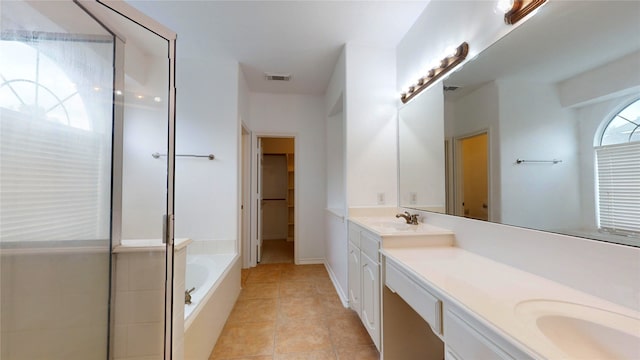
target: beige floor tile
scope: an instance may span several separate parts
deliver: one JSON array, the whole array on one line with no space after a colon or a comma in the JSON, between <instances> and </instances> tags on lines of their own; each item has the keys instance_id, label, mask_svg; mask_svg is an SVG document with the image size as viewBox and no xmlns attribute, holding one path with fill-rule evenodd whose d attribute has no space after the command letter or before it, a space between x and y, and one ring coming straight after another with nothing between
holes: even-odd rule
<instances>
[{"instance_id":1,"label":"beige floor tile","mask_svg":"<svg viewBox=\"0 0 640 360\"><path fill-rule=\"evenodd\" d=\"M279 304L278 317L279 320L286 321L293 319L312 318L320 319L324 320L326 313L320 299L317 297L298 297L280 298ZM314 321L320 321L319 319Z\"/></svg>"},{"instance_id":2,"label":"beige floor tile","mask_svg":"<svg viewBox=\"0 0 640 360\"><path fill-rule=\"evenodd\" d=\"M333 350L327 350L325 351L306 352L300 353L280 354L275 356L274 360L337 360L336 356Z\"/></svg>"},{"instance_id":3,"label":"beige floor tile","mask_svg":"<svg viewBox=\"0 0 640 360\"><path fill-rule=\"evenodd\" d=\"M337 294L335 287L332 281L328 278L326 280L324 279L320 279L315 282L315 286L318 293L321 294L326 295L330 295Z\"/></svg>"},{"instance_id":4,"label":"beige floor tile","mask_svg":"<svg viewBox=\"0 0 640 360\"><path fill-rule=\"evenodd\" d=\"M265 265L261 265L257 267L250 270L247 280L247 283L264 282L276 282L280 281L280 277L281 273L280 265L276 264L267 264Z\"/></svg>"},{"instance_id":5,"label":"beige floor tile","mask_svg":"<svg viewBox=\"0 0 640 360\"><path fill-rule=\"evenodd\" d=\"M307 319L301 319L282 322L278 322L276 331L275 350L277 354L308 352L319 351L327 351L332 350L332 346L327 326L322 322L310 321Z\"/></svg>"},{"instance_id":6,"label":"beige floor tile","mask_svg":"<svg viewBox=\"0 0 640 360\"><path fill-rule=\"evenodd\" d=\"M210 358L213 359L222 359L263 355L270 356L273 354L274 345L275 323L271 322L263 323L247 323L227 324L218 340Z\"/></svg>"},{"instance_id":7,"label":"beige floor tile","mask_svg":"<svg viewBox=\"0 0 640 360\"><path fill-rule=\"evenodd\" d=\"M331 339L332 343L336 349L347 348L359 345L372 345L372 340L355 312L350 313L352 314L342 317L331 318L328 320Z\"/></svg>"},{"instance_id":8,"label":"beige floor tile","mask_svg":"<svg viewBox=\"0 0 640 360\"><path fill-rule=\"evenodd\" d=\"M257 282L252 282L244 285L239 297L238 300L258 299L277 298L279 295L279 287L280 287L278 283L264 282L265 283Z\"/></svg>"},{"instance_id":9,"label":"beige floor tile","mask_svg":"<svg viewBox=\"0 0 640 360\"><path fill-rule=\"evenodd\" d=\"M281 298L288 297L304 297L317 296L316 285L314 282L306 281L281 281L280 284L279 295Z\"/></svg>"},{"instance_id":10,"label":"beige floor tile","mask_svg":"<svg viewBox=\"0 0 640 360\"><path fill-rule=\"evenodd\" d=\"M277 318L278 306L278 299L251 299L249 300L241 300L237 301L228 319L228 323L274 322Z\"/></svg>"},{"instance_id":11,"label":"beige floor tile","mask_svg":"<svg viewBox=\"0 0 640 360\"><path fill-rule=\"evenodd\" d=\"M244 286L249 275L250 271L250 269L241 269L241 286Z\"/></svg>"},{"instance_id":12,"label":"beige floor tile","mask_svg":"<svg viewBox=\"0 0 640 360\"><path fill-rule=\"evenodd\" d=\"M263 241L261 264L275 264L288 263L293 264L294 256L294 242L285 240L267 240Z\"/></svg>"},{"instance_id":13,"label":"beige floor tile","mask_svg":"<svg viewBox=\"0 0 640 360\"><path fill-rule=\"evenodd\" d=\"M285 264L282 267L282 272L283 276L287 276L306 278L324 277L328 278L328 274L325 269L323 265L299 265L293 266ZM288 279L285 277L283 277L283 279Z\"/></svg>"},{"instance_id":14,"label":"beige floor tile","mask_svg":"<svg viewBox=\"0 0 640 360\"><path fill-rule=\"evenodd\" d=\"M349 348L342 348L337 350L338 360L379 360L380 358L379 353L374 345L369 345L365 346L356 346Z\"/></svg>"},{"instance_id":15,"label":"beige floor tile","mask_svg":"<svg viewBox=\"0 0 640 360\"><path fill-rule=\"evenodd\" d=\"M333 295L321 295L319 298L324 308L325 313L327 317L331 318L340 317L357 316L355 312L352 309L344 307L342 302L337 294L334 293Z\"/></svg>"},{"instance_id":16,"label":"beige floor tile","mask_svg":"<svg viewBox=\"0 0 640 360\"><path fill-rule=\"evenodd\" d=\"M344 307L323 265L261 264L254 268L242 271L242 292L211 356L213 360L326 360L347 359L360 360L379 359L379 355L363 325L355 312Z\"/></svg>"},{"instance_id":17,"label":"beige floor tile","mask_svg":"<svg viewBox=\"0 0 640 360\"><path fill-rule=\"evenodd\" d=\"M243 357L245 356L241 357L223 358L215 358L215 359L216 360L274 360L273 356L253 356ZM213 357L209 359L214 359Z\"/></svg>"}]
</instances>

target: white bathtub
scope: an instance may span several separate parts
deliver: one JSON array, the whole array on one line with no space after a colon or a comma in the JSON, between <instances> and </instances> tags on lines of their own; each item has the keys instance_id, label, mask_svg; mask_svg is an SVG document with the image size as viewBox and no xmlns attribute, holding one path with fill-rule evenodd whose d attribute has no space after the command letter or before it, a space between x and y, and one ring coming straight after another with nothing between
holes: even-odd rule
<instances>
[{"instance_id":1,"label":"white bathtub","mask_svg":"<svg viewBox=\"0 0 640 360\"><path fill-rule=\"evenodd\" d=\"M191 293L191 304L185 304L184 316L185 320L185 330L186 332L191 324L208 301L215 290L225 271L229 266L236 255L234 254L211 254L195 255L187 254L185 281L185 290L196 288Z\"/></svg>"}]
</instances>

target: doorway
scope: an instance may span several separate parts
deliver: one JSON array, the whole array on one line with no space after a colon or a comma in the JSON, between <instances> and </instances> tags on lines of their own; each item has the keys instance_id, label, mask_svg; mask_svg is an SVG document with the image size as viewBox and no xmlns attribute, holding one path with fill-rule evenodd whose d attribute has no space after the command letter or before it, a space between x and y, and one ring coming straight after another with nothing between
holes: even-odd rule
<instances>
[{"instance_id":1,"label":"doorway","mask_svg":"<svg viewBox=\"0 0 640 360\"><path fill-rule=\"evenodd\" d=\"M295 213L295 138L282 136L257 136L255 175L254 179L256 191L256 203L257 211L253 213L256 218L255 235L256 249L255 264L295 263Z\"/></svg>"},{"instance_id":2,"label":"doorway","mask_svg":"<svg viewBox=\"0 0 640 360\"><path fill-rule=\"evenodd\" d=\"M455 188L455 214L469 218L487 221L489 217L489 206L488 195L489 191L488 170L488 132L484 131L477 134L456 139L456 153L459 155L456 157Z\"/></svg>"}]
</instances>

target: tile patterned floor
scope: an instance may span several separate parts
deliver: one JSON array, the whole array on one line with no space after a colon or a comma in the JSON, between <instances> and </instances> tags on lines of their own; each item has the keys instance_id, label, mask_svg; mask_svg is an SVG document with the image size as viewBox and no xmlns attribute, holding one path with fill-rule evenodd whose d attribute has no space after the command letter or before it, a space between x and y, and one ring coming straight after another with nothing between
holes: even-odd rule
<instances>
[{"instance_id":1,"label":"tile patterned floor","mask_svg":"<svg viewBox=\"0 0 640 360\"><path fill-rule=\"evenodd\" d=\"M257 267L242 271L242 292L210 357L213 360L376 360L380 356L355 312L343 307L323 265L262 264Z\"/></svg>"},{"instance_id":2,"label":"tile patterned floor","mask_svg":"<svg viewBox=\"0 0 640 360\"><path fill-rule=\"evenodd\" d=\"M267 264L286 263L293 264L294 260L294 241L280 240L264 240L262 247L262 255L261 264Z\"/></svg>"}]
</instances>

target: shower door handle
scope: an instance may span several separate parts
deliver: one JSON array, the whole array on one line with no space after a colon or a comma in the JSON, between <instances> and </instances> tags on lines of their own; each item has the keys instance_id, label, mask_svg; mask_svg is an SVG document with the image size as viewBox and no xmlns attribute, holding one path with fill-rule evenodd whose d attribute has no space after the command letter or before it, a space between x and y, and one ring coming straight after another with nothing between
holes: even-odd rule
<instances>
[{"instance_id":1,"label":"shower door handle","mask_svg":"<svg viewBox=\"0 0 640 360\"><path fill-rule=\"evenodd\" d=\"M163 215L163 230L162 243L165 244L169 244L173 245L172 236L173 233L174 215Z\"/></svg>"}]
</instances>

